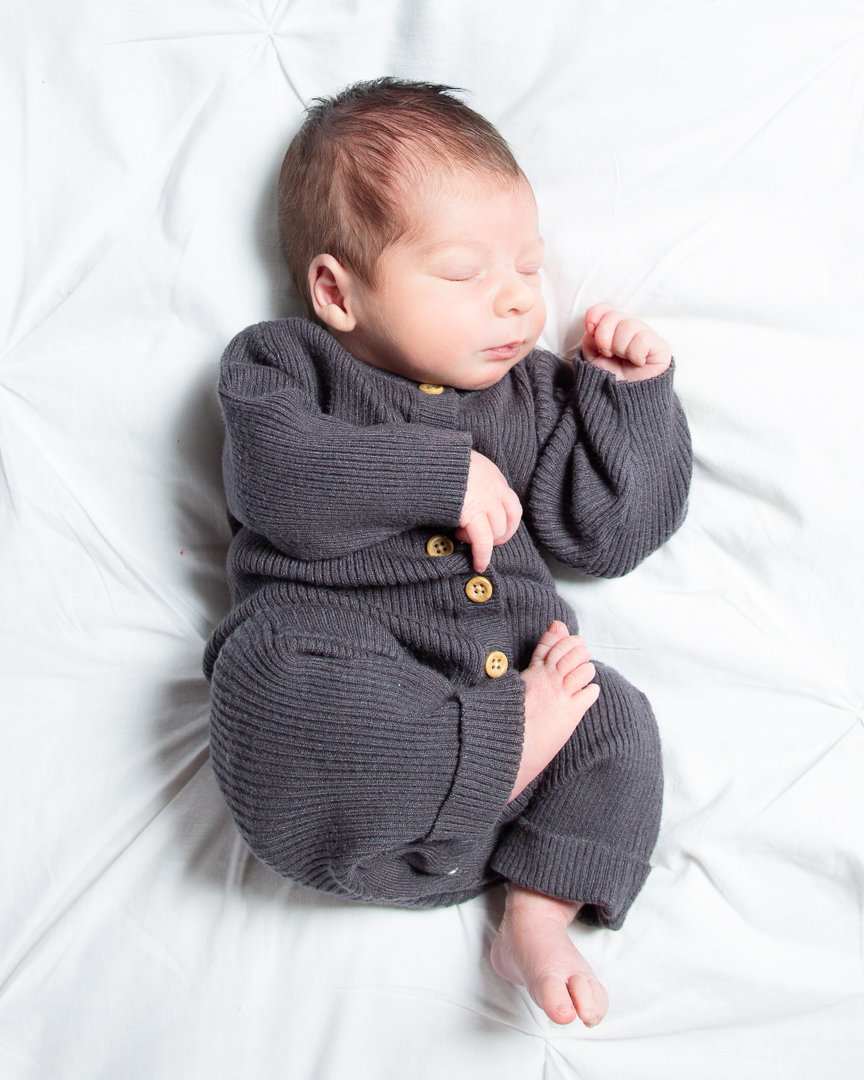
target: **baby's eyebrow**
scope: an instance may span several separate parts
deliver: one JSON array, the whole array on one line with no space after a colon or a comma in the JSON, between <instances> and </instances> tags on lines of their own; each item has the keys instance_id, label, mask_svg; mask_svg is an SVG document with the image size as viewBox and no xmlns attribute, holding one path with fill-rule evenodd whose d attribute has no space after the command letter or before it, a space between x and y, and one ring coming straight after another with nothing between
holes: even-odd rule
<instances>
[{"instance_id":1,"label":"baby's eyebrow","mask_svg":"<svg viewBox=\"0 0 864 1080\"><path fill-rule=\"evenodd\" d=\"M466 239L455 239L436 242L422 246L421 251L425 254L431 254L444 249L458 247L469 247L479 250L490 250L490 245L482 241Z\"/></svg>"},{"instance_id":2,"label":"baby's eyebrow","mask_svg":"<svg viewBox=\"0 0 864 1080\"><path fill-rule=\"evenodd\" d=\"M469 247L481 252L489 252L493 246L486 241L466 239L452 239L421 245L420 250L423 255L429 255L450 248L462 248ZM536 239L527 244L525 250L543 248L545 243L539 235Z\"/></svg>"}]
</instances>

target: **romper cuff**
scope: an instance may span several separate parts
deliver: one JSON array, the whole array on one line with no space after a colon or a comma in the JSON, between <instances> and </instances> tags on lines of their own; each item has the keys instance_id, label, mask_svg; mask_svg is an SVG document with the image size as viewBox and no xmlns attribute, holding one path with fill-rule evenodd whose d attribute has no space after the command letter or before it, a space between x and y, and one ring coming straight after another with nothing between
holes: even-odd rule
<instances>
[{"instance_id":1,"label":"romper cuff","mask_svg":"<svg viewBox=\"0 0 864 1080\"><path fill-rule=\"evenodd\" d=\"M494 829L505 809L516 778L521 760L524 736L524 684L516 672L494 680L488 680L488 686L473 687L460 694L460 744L458 761L452 785L429 835L428 840L464 840L472 836L487 834Z\"/></svg>"},{"instance_id":2,"label":"romper cuff","mask_svg":"<svg viewBox=\"0 0 864 1080\"><path fill-rule=\"evenodd\" d=\"M508 880L549 896L585 904L577 918L583 923L615 930L621 927L631 904L642 887L651 869L650 864L643 858L592 840L566 837L540 832L523 818L515 822L496 850L490 866Z\"/></svg>"}]
</instances>

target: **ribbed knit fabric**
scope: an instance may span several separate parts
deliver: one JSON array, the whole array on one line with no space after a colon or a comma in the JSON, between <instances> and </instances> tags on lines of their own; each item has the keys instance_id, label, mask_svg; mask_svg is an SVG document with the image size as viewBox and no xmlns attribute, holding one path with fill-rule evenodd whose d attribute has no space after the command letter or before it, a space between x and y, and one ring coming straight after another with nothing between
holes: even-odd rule
<instances>
[{"instance_id":1,"label":"ribbed knit fabric","mask_svg":"<svg viewBox=\"0 0 864 1080\"><path fill-rule=\"evenodd\" d=\"M228 559L234 608L209 642L204 667L212 682L211 743L215 772L243 836L259 857L280 872L309 885L360 900L416 906L456 903L504 876L548 894L586 902L583 920L618 927L645 878L659 822L662 781L656 726L646 699L615 672L597 665L601 696L555 761L517 802L506 805L520 761L524 720L522 669L551 618L562 619L575 633L576 617L559 596L536 543L583 573L606 577L626 573L667 538L683 519L690 474L690 437L668 373L642 383L622 383L578 358L573 366L537 349L487 391L423 394L415 383L356 361L321 328L300 319L251 326L232 342L223 359L220 393L226 423L225 482L235 536ZM495 461L523 503L526 514L516 536L495 551L486 573L494 592L484 604L470 601L464 587L474 573L467 544L440 558L426 553L427 539L458 526L472 447ZM503 678L491 679L483 666L491 651L504 652L511 666Z\"/></svg>"}]
</instances>

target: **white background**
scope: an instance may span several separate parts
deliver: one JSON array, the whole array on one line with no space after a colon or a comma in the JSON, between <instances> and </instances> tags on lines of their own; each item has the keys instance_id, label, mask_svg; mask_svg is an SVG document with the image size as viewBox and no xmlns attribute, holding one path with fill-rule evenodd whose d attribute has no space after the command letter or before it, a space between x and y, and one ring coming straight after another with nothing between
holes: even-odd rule
<instances>
[{"instance_id":1,"label":"white background","mask_svg":"<svg viewBox=\"0 0 864 1080\"><path fill-rule=\"evenodd\" d=\"M16 0L0 11L0 78L3 82L0 414L3 718L0 764L0 1075L9 1080L450 1080L858 1080L864 1073L862 946L864 717L862 426L864 9L854 0L460 0ZM207 765L207 687L199 671L204 641L226 609L220 419L214 391L220 351L243 325L293 312L275 236L275 175L307 99L383 73L445 82L472 91L468 101L502 129L534 185L548 248L546 346L571 347L587 305L606 299L649 321L672 342L697 456L689 519L669 544L624 580L594 583L561 569L559 579L595 652L650 694L662 730L667 780L664 826L649 882L620 933L573 930L613 997L599 1029L557 1028L488 966L488 945L502 907L500 890L454 910L412 912L356 907L283 882L244 851Z\"/></svg>"}]
</instances>

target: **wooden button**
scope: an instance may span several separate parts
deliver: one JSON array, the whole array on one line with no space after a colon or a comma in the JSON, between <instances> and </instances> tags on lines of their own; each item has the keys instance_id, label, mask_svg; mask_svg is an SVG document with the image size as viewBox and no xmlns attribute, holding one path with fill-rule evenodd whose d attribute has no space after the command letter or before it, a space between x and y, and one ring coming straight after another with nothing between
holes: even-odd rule
<instances>
[{"instance_id":1,"label":"wooden button","mask_svg":"<svg viewBox=\"0 0 864 1080\"><path fill-rule=\"evenodd\" d=\"M485 663L485 670L487 675L491 678L498 678L505 674L509 666L507 658L505 654L499 651L493 651L487 657Z\"/></svg>"},{"instance_id":2,"label":"wooden button","mask_svg":"<svg viewBox=\"0 0 864 1080\"><path fill-rule=\"evenodd\" d=\"M450 537L443 535L434 535L426 542L426 551L428 555L435 557L446 556L451 554L454 549L454 544Z\"/></svg>"},{"instance_id":3,"label":"wooden button","mask_svg":"<svg viewBox=\"0 0 864 1080\"><path fill-rule=\"evenodd\" d=\"M430 395L440 395L444 390L444 386L442 385L428 383L420 383L418 387L420 391Z\"/></svg>"},{"instance_id":4,"label":"wooden button","mask_svg":"<svg viewBox=\"0 0 864 1080\"><path fill-rule=\"evenodd\" d=\"M465 592L470 601L477 603L482 603L488 600L493 594L493 587L491 582L486 578L482 576L475 576L466 583Z\"/></svg>"}]
</instances>

